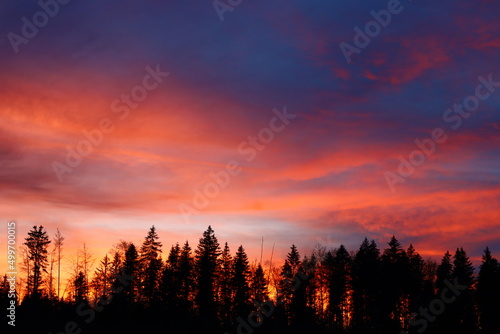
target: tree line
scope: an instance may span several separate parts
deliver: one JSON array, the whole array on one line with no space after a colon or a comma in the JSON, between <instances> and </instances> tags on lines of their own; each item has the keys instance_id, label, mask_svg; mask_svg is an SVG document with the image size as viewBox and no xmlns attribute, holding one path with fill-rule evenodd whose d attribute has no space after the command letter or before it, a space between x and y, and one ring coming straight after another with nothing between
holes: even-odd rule
<instances>
[{"instance_id":1,"label":"tree line","mask_svg":"<svg viewBox=\"0 0 500 334\"><path fill-rule=\"evenodd\" d=\"M204 231L195 249L187 242L171 246L165 260L162 259L162 244L153 225L140 246L122 240L95 265L93 257L86 246L72 262L72 273L66 288L61 292L61 263L64 238L58 229L52 241L42 226L34 226L28 233L22 248L23 259L20 265L25 278L18 283L18 326L34 332L61 333L101 333L108 332L139 333L155 330L179 333L291 333L390 334L411 333L500 334L500 266L487 247L477 274L463 247L452 254L446 250L440 262L422 258L411 244L405 250L394 235L383 250L366 238L357 250L350 252L342 245L337 248L316 247L310 255L302 256L293 244L281 266L274 266L272 261L251 264L241 244L233 255L228 244L221 245L211 227ZM1 287L2 305L7 305L9 285L5 274Z\"/></svg>"}]
</instances>

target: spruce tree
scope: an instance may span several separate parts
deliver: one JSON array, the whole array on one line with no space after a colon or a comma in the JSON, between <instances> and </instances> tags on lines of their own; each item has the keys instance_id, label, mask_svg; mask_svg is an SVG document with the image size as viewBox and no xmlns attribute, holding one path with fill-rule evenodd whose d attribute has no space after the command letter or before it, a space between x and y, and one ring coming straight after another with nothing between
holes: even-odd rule
<instances>
[{"instance_id":1,"label":"spruce tree","mask_svg":"<svg viewBox=\"0 0 500 334\"><path fill-rule=\"evenodd\" d=\"M199 240L199 244L195 252L196 256L197 288L196 301L200 318L203 323L211 330L215 330L217 326L217 315L216 308L217 304L215 290L215 283L220 265L219 257L221 253L219 243L214 233L214 232L210 225Z\"/></svg>"},{"instance_id":2,"label":"spruce tree","mask_svg":"<svg viewBox=\"0 0 500 334\"><path fill-rule=\"evenodd\" d=\"M139 271L138 254L137 250L134 244L131 242L125 254L125 259L123 265L123 274L127 275L132 277L132 281L123 289L123 293L127 302L130 303L136 302L138 297L137 295L138 287L138 275Z\"/></svg>"},{"instance_id":3,"label":"spruce tree","mask_svg":"<svg viewBox=\"0 0 500 334\"><path fill-rule=\"evenodd\" d=\"M267 284L262 266L259 263L256 269L253 274L251 284L251 300L261 303L268 300L268 289Z\"/></svg>"},{"instance_id":4,"label":"spruce tree","mask_svg":"<svg viewBox=\"0 0 500 334\"><path fill-rule=\"evenodd\" d=\"M329 281L329 312L331 315L332 324L339 332L345 330L348 324L349 300L349 295L351 288L351 272L352 262L351 257L343 245L340 245L334 256L330 258L331 266Z\"/></svg>"},{"instance_id":5,"label":"spruce tree","mask_svg":"<svg viewBox=\"0 0 500 334\"><path fill-rule=\"evenodd\" d=\"M192 309L192 305L194 290L194 260L191 253L191 248L187 240L183 246L181 252L179 262L179 278L181 285L179 292L179 297L184 309L189 313Z\"/></svg>"},{"instance_id":6,"label":"spruce tree","mask_svg":"<svg viewBox=\"0 0 500 334\"><path fill-rule=\"evenodd\" d=\"M179 244L177 243L171 247L171 248L163 269L161 277L161 298L167 312L171 313L179 307L178 303L180 300L179 294L181 289L180 272L180 255L181 250Z\"/></svg>"},{"instance_id":7,"label":"spruce tree","mask_svg":"<svg viewBox=\"0 0 500 334\"><path fill-rule=\"evenodd\" d=\"M401 312L405 322L403 328L408 330L411 313L414 312L426 302L429 303L428 297L430 296L424 293L424 261L418 252L417 252L411 243L406 252L408 260L408 272L407 281L403 283L403 292L407 299L403 301L403 305L406 312Z\"/></svg>"},{"instance_id":8,"label":"spruce tree","mask_svg":"<svg viewBox=\"0 0 500 334\"><path fill-rule=\"evenodd\" d=\"M233 271L232 288L234 292L234 299L233 303L234 307L234 314L243 318L248 316L250 309L249 305L250 299L250 289L248 284L250 275L250 271L248 262L248 258L244 250L243 246L240 245L235 256L233 264Z\"/></svg>"},{"instance_id":9,"label":"spruce tree","mask_svg":"<svg viewBox=\"0 0 500 334\"><path fill-rule=\"evenodd\" d=\"M94 295L95 301L108 299L108 294L110 293L112 281L111 268L111 263L108 254L106 254L95 271L92 283L94 290Z\"/></svg>"},{"instance_id":10,"label":"spruce tree","mask_svg":"<svg viewBox=\"0 0 500 334\"><path fill-rule=\"evenodd\" d=\"M29 285L33 287L31 296L36 297L41 297L41 292L40 290L43 283L43 278L42 273L46 272L46 268L48 264L47 256L48 252L47 249L50 242L48 235L41 224L39 227L33 225L33 229L28 232L28 236L24 245L27 245L29 261L32 262L33 274L28 276Z\"/></svg>"},{"instance_id":11,"label":"spruce tree","mask_svg":"<svg viewBox=\"0 0 500 334\"><path fill-rule=\"evenodd\" d=\"M405 316L405 301L408 297L405 285L410 278L408 258L405 251L395 236L393 236L388 244L390 246L384 252L382 256L382 293L383 297L380 301L380 306L382 314L381 323L386 330L390 332L398 332L402 330L400 320Z\"/></svg>"},{"instance_id":12,"label":"spruce tree","mask_svg":"<svg viewBox=\"0 0 500 334\"><path fill-rule=\"evenodd\" d=\"M224 326L228 327L234 320L232 313L233 305L233 291L232 287L234 272L233 267L233 259L230 253L230 250L227 242L226 242L221 254L221 266L220 271L218 277L219 311L219 317Z\"/></svg>"},{"instance_id":13,"label":"spruce tree","mask_svg":"<svg viewBox=\"0 0 500 334\"><path fill-rule=\"evenodd\" d=\"M474 269L470 260L463 248L458 248L453 258L453 268L452 273L453 281L449 284L459 285L464 288L460 289L460 294L454 302L449 305L451 314L453 314L449 329L453 334L474 334L477 328L474 302L473 301L473 294L472 292L474 280Z\"/></svg>"},{"instance_id":14,"label":"spruce tree","mask_svg":"<svg viewBox=\"0 0 500 334\"><path fill-rule=\"evenodd\" d=\"M373 240L370 243L366 237L358 249L353 262L353 278L352 282L353 290L353 324L354 330L363 333L363 332L376 334L381 333L380 314L379 302L382 298L380 289L381 279L381 273L380 252L376 244Z\"/></svg>"},{"instance_id":15,"label":"spruce tree","mask_svg":"<svg viewBox=\"0 0 500 334\"><path fill-rule=\"evenodd\" d=\"M78 306L81 302L87 302L88 289L87 280L83 272L81 271L80 271L75 278L73 282L74 290L74 298L75 302Z\"/></svg>"},{"instance_id":16,"label":"spruce tree","mask_svg":"<svg viewBox=\"0 0 500 334\"><path fill-rule=\"evenodd\" d=\"M158 288L158 278L160 274L162 266L161 254L162 250L161 251L162 244L158 241L159 237L154 226L152 226L141 246L139 258L139 272L138 270L139 279L138 286L141 299L145 305L150 305L156 295Z\"/></svg>"},{"instance_id":17,"label":"spruce tree","mask_svg":"<svg viewBox=\"0 0 500 334\"><path fill-rule=\"evenodd\" d=\"M500 314L500 290L499 263L492 255L488 247L487 246L482 257L482 263L480 267L477 286L477 297L478 307L480 314L480 325L483 334L494 334L498 332L498 317Z\"/></svg>"}]
</instances>

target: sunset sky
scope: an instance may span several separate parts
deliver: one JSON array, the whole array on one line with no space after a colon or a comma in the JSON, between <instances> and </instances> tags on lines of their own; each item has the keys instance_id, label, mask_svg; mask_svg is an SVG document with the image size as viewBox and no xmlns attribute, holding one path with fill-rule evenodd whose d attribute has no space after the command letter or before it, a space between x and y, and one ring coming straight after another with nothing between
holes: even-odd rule
<instances>
[{"instance_id":1,"label":"sunset sky","mask_svg":"<svg viewBox=\"0 0 500 334\"><path fill-rule=\"evenodd\" d=\"M233 252L243 243L252 261L260 257L261 237L264 241L264 259L269 259L274 242L276 259L282 259L294 242L303 256L317 244L336 248L342 243L350 250L357 249L365 236L376 241L383 250L393 233L406 248L412 242L422 256L439 259L445 251L463 246L477 265L484 247L489 246L495 257L500 257L500 47L499 2L494 0L460 1L328 1L240 1L221 14L210 1L74 1L48 9L54 15L38 14L42 9L35 1L6 1L0 3L0 171L2 236L0 247L5 250L7 221L16 220L20 245L33 225L44 225L52 238L58 227L66 238L64 251L68 260L84 242L98 260L121 239L140 244L152 225L157 227L165 256L173 243L189 240L194 249L207 226L211 224L221 244L227 241ZM425 161L404 178L399 174L400 156L406 160L417 147L415 139L429 144L434 129L442 130L434 153L413 155L414 160L424 157ZM372 24L368 43L357 35L381 11L389 7L394 11L384 27ZM357 50L346 57L340 46L348 44ZM34 20L40 24L36 33L24 26ZM464 104L473 112L453 110L455 104ZM405 181L388 184L388 174ZM76 159L73 152L79 151L89 154ZM219 175L219 185L214 184L213 175ZM0 273L6 266L2 259Z\"/></svg>"}]
</instances>

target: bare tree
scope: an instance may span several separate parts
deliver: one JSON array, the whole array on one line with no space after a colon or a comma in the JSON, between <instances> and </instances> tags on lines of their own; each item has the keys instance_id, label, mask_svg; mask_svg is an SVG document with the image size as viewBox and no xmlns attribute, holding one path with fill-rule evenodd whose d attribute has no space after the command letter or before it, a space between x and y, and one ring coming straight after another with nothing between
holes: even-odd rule
<instances>
[{"instance_id":1,"label":"bare tree","mask_svg":"<svg viewBox=\"0 0 500 334\"><path fill-rule=\"evenodd\" d=\"M56 247L55 247L50 251L49 258L49 270L48 285L47 290L49 298L51 299L53 298L55 294L54 285L54 275L53 273L54 269L54 265L56 261Z\"/></svg>"},{"instance_id":2,"label":"bare tree","mask_svg":"<svg viewBox=\"0 0 500 334\"><path fill-rule=\"evenodd\" d=\"M61 270L62 248L64 239L65 239L60 232L58 228L57 230L54 239L54 244L55 248L57 251L58 274L57 287L57 294L58 300L60 297L60 288L61 274Z\"/></svg>"},{"instance_id":3,"label":"bare tree","mask_svg":"<svg viewBox=\"0 0 500 334\"><path fill-rule=\"evenodd\" d=\"M22 261L20 266L21 272L22 272L26 273L26 277L20 279L21 287L25 283L26 285L26 290L20 289L21 294L20 295L20 299L22 300L24 296L29 296L31 291L31 283L29 279L31 273L30 270L31 269L28 248L24 245L19 248L19 254L21 254Z\"/></svg>"},{"instance_id":4,"label":"bare tree","mask_svg":"<svg viewBox=\"0 0 500 334\"><path fill-rule=\"evenodd\" d=\"M75 290L80 287L78 287L73 283L78 282L84 285L81 285L87 287L89 286L88 278L89 280L89 274L93 266L95 260L93 256L89 251L85 243L83 245L83 249L79 249L77 252L76 259L70 261L72 264L72 270L70 280L72 283L73 292L75 296L83 291L84 295L83 298L87 299L88 289L81 289L78 291ZM80 282L83 278L84 282Z\"/></svg>"},{"instance_id":5,"label":"bare tree","mask_svg":"<svg viewBox=\"0 0 500 334\"><path fill-rule=\"evenodd\" d=\"M119 242L113 245L112 249L108 252L111 256L113 258L118 257L119 261L124 262L125 258L125 254L128 249L132 243L128 241L120 240Z\"/></svg>"}]
</instances>

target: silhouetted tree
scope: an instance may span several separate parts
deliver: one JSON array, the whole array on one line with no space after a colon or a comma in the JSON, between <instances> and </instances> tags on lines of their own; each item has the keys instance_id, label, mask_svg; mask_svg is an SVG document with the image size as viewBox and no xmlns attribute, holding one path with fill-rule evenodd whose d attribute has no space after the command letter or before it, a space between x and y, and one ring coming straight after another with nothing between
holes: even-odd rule
<instances>
[{"instance_id":1,"label":"silhouetted tree","mask_svg":"<svg viewBox=\"0 0 500 334\"><path fill-rule=\"evenodd\" d=\"M339 332L345 331L349 323L349 318L351 310L349 306L350 302L352 261L349 254L343 245L341 245L334 255L327 255L328 262L330 262L331 267L329 281L329 310L333 327Z\"/></svg>"},{"instance_id":2,"label":"silhouetted tree","mask_svg":"<svg viewBox=\"0 0 500 334\"><path fill-rule=\"evenodd\" d=\"M113 258L110 264L110 272L111 286L113 290L117 290L119 286L119 282L116 278L121 274L123 267L123 262L122 257L121 257L119 252L115 251L113 255Z\"/></svg>"},{"instance_id":3,"label":"silhouetted tree","mask_svg":"<svg viewBox=\"0 0 500 334\"><path fill-rule=\"evenodd\" d=\"M82 302L87 302L88 288L87 280L83 272L81 270L77 275L73 282L74 290L74 299L76 304L78 304Z\"/></svg>"},{"instance_id":4,"label":"silhouetted tree","mask_svg":"<svg viewBox=\"0 0 500 334\"><path fill-rule=\"evenodd\" d=\"M161 255L162 249L161 251L162 244L158 241L159 237L154 226L152 226L141 246L139 258L139 267L138 274L139 278L138 283L140 298L145 305L150 305L158 290L158 278L160 275L162 264Z\"/></svg>"},{"instance_id":5,"label":"silhouetted tree","mask_svg":"<svg viewBox=\"0 0 500 334\"><path fill-rule=\"evenodd\" d=\"M181 282L181 287L179 291L179 296L183 305L184 305L183 309L187 311L192 311L192 304L194 292L194 260L191 253L191 248L189 245L188 241L186 241L183 246L181 252L179 263L179 278Z\"/></svg>"},{"instance_id":6,"label":"silhouetted tree","mask_svg":"<svg viewBox=\"0 0 500 334\"><path fill-rule=\"evenodd\" d=\"M179 266L180 254L181 250L179 244L177 243L172 246L170 250L166 261L163 269L161 281L161 290L162 298L165 303L173 305L178 297L179 289L180 291L179 270Z\"/></svg>"},{"instance_id":7,"label":"silhouetted tree","mask_svg":"<svg viewBox=\"0 0 500 334\"><path fill-rule=\"evenodd\" d=\"M301 267L302 275L298 276L301 280L301 284L304 284L305 290L305 295L306 303L307 307L312 309L315 314L316 301L319 281L316 278L317 273L317 269L319 262L314 252L311 256L304 256Z\"/></svg>"},{"instance_id":8,"label":"silhouetted tree","mask_svg":"<svg viewBox=\"0 0 500 334\"><path fill-rule=\"evenodd\" d=\"M448 250L446 251L436 271L437 276L436 283L436 294L434 297L438 300L440 299L444 289L449 290L448 285L453 282L452 271L453 270L452 257ZM431 333L442 334L451 333L450 329L450 325L453 321L454 314L449 306L437 317L434 315L429 315L427 320L423 325L422 330L426 330Z\"/></svg>"},{"instance_id":9,"label":"silhouetted tree","mask_svg":"<svg viewBox=\"0 0 500 334\"><path fill-rule=\"evenodd\" d=\"M374 240L370 242L366 237L357 252L354 259L353 264L352 284L353 288L353 320L354 332L365 333L372 333L376 334L381 333L380 312L378 303L381 298L380 292L381 276L380 252Z\"/></svg>"},{"instance_id":10,"label":"silhouetted tree","mask_svg":"<svg viewBox=\"0 0 500 334\"><path fill-rule=\"evenodd\" d=\"M107 300L109 296L108 295L111 290L112 278L111 263L107 254L101 261L99 265L96 269L93 277L92 284L94 291L94 303L101 299L103 300Z\"/></svg>"},{"instance_id":11,"label":"silhouetted tree","mask_svg":"<svg viewBox=\"0 0 500 334\"><path fill-rule=\"evenodd\" d=\"M408 263L407 281L404 282L403 291L403 296L408 299L402 301L401 306L401 314L403 322L402 326L404 330L408 330L410 325L411 312L413 312L426 303L428 304L433 293L431 285L430 289L432 290L425 292L424 289L424 262L422 258L411 243L406 252Z\"/></svg>"},{"instance_id":12,"label":"silhouetted tree","mask_svg":"<svg viewBox=\"0 0 500 334\"><path fill-rule=\"evenodd\" d=\"M123 289L123 293L125 297L127 302L130 303L137 301L137 288L138 282L137 277L139 269L138 257L138 253L135 246L132 242L128 248L125 254L125 260L123 264L123 274L128 275L132 277L132 281Z\"/></svg>"},{"instance_id":13,"label":"silhouetted tree","mask_svg":"<svg viewBox=\"0 0 500 334\"><path fill-rule=\"evenodd\" d=\"M199 239L199 243L195 253L196 253L196 263L197 281L198 287L196 297L199 315L207 329L214 330L217 324L215 290L215 285L214 285L220 264L219 257L221 253L218 241L210 225L207 230L203 233L203 237Z\"/></svg>"},{"instance_id":14,"label":"silhouetted tree","mask_svg":"<svg viewBox=\"0 0 500 334\"><path fill-rule=\"evenodd\" d=\"M266 281L263 268L259 263L257 267L253 274L251 283L250 288L251 286L251 300L259 302L267 301L269 297L268 296L268 290Z\"/></svg>"},{"instance_id":15,"label":"silhouetted tree","mask_svg":"<svg viewBox=\"0 0 500 334\"><path fill-rule=\"evenodd\" d=\"M476 333L476 317L472 291L474 280L473 276L474 270L472 264L463 248L458 248L453 258L453 267L452 274L453 280L450 284L463 286L455 301L450 304L450 310L453 316L450 322L449 330L455 334L471 334Z\"/></svg>"},{"instance_id":16,"label":"silhouetted tree","mask_svg":"<svg viewBox=\"0 0 500 334\"><path fill-rule=\"evenodd\" d=\"M292 299L293 291L292 286L293 288L293 276L292 269L288 260L285 261L281 269L280 276L278 283L277 290L277 304L282 305L285 310L289 310Z\"/></svg>"},{"instance_id":17,"label":"silhouetted tree","mask_svg":"<svg viewBox=\"0 0 500 334\"><path fill-rule=\"evenodd\" d=\"M279 304L282 304L287 314L289 322L292 316L291 311L291 306L294 295L296 288L295 283L297 283L296 275L298 274L301 263L300 260L300 256L296 246L292 244L290 252L287 255L285 262L282 267L280 276L280 280L278 284L278 294L277 299Z\"/></svg>"},{"instance_id":18,"label":"silhouetted tree","mask_svg":"<svg viewBox=\"0 0 500 334\"><path fill-rule=\"evenodd\" d=\"M480 267L477 286L477 297L478 307L480 314L480 321L481 333L488 334L494 334L498 332L498 317L500 314L500 273L498 260L493 257L488 247L487 246L482 257L482 263Z\"/></svg>"},{"instance_id":19,"label":"silhouetted tree","mask_svg":"<svg viewBox=\"0 0 500 334\"><path fill-rule=\"evenodd\" d=\"M231 325L235 319L232 313L233 299L233 291L232 287L234 268L232 256L231 256L229 247L227 242L226 242L221 254L221 264L220 269L217 280L219 307L219 317L222 324L226 327L230 327L230 323Z\"/></svg>"},{"instance_id":20,"label":"silhouetted tree","mask_svg":"<svg viewBox=\"0 0 500 334\"><path fill-rule=\"evenodd\" d=\"M63 257L62 252L62 247L64 243L65 238L62 235L58 228L57 227L56 233L54 237L54 246L57 253L57 265L58 269L57 288L57 295L58 299L61 298L60 295L61 270L61 261Z\"/></svg>"},{"instance_id":21,"label":"silhouetted tree","mask_svg":"<svg viewBox=\"0 0 500 334\"><path fill-rule=\"evenodd\" d=\"M444 255L442 259L440 264L437 269L437 275L436 286L439 292L441 292L446 286L445 282L448 281L452 281L452 270L453 268L451 260L451 254L447 251Z\"/></svg>"},{"instance_id":22,"label":"silhouetted tree","mask_svg":"<svg viewBox=\"0 0 500 334\"><path fill-rule=\"evenodd\" d=\"M291 247L291 251L287 254L287 260L290 266L290 268L292 276L296 275L301 264L300 257L300 255L297 249L296 245L293 244Z\"/></svg>"},{"instance_id":23,"label":"silhouetted tree","mask_svg":"<svg viewBox=\"0 0 500 334\"><path fill-rule=\"evenodd\" d=\"M33 288L32 293L32 297L38 297L41 295L40 288L43 283L42 272L46 271L47 263L47 248L50 241L48 236L42 225L38 227L33 225L33 229L28 232L28 236L24 245L26 245L28 249L29 259L33 264L33 273L28 278Z\"/></svg>"},{"instance_id":24,"label":"silhouetted tree","mask_svg":"<svg viewBox=\"0 0 500 334\"><path fill-rule=\"evenodd\" d=\"M408 308L408 295L406 283L410 280L409 264L407 254L394 235L390 241L382 256L382 293L383 297L379 301L382 314L381 323L385 329L386 333L399 333L401 330L401 321L409 311Z\"/></svg>"},{"instance_id":25,"label":"silhouetted tree","mask_svg":"<svg viewBox=\"0 0 500 334\"><path fill-rule=\"evenodd\" d=\"M292 298L290 306L290 325L292 329L291 333L302 333L309 328L312 328L314 314L313 308L308 305L308 293L312 276L314 273L311 269L311 273L305 266L309 261L308 257L304 257L304 260L300 262L296 272L293 277L292 286Z\"/></svg>"},{"instance_id":26,"label":"silhouetted tree","mask_svg":"<svg viewBox=\"0 0 500 334\"><path fill-rule=\"evenodd\" d=\"M249 303L250 299L250 289L248 284L250 275L249 265L248 262L248 258L244 250L243 246L240 245L238 249L234 259L233 270L232 287L234 292L234 299L233 303L234 311L233 311L236 316L240 316L244 317L248 315L250 311Z\"/></svg>"}]
</instances>

